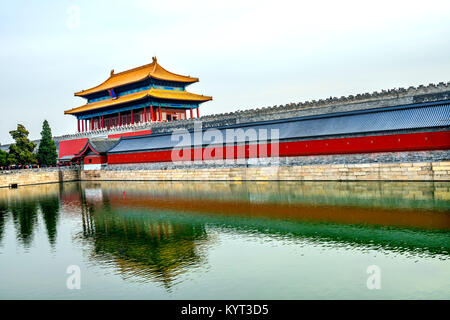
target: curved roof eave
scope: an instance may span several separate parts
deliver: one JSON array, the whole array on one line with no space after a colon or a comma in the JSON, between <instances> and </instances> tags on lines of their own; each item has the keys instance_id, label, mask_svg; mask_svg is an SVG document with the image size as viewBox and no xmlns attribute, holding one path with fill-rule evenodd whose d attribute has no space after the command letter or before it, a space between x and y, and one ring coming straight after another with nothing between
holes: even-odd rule
<instances>
[{"instance_id":1,"label":"curved roof eave","mask_svg":"<svg viewBox=\"0 0 450 320\"><path fill-rule=\"evenodd\" d=\"M160 80L179 82L191 84L199 81L199 79L193 77L181 75L168 71L158 64L156 57L153 57L152 63L118 73L115 74L113 69L110 74L110 77L100 84L89 89L74 93L74 95L84 97L90 94L95 93L129 84L138 82L150 78L154 78Z\"/></svg>"},{"instance_id":2,"label":"curved roof eave","mask_svg":"<svg viewBox=\"0 0 450 320\"><path fill-rule=\"evenodd\" d=\"M83 112L96 110L111 106L117 106L123 104L140 100L150 97L161 99L184 101L189 101L196 102L200 103L212 100L212 97L200 95L192 93L185 91L173 91L169 90L157 89L151 88L153 89L138 92L127 95L122 96L115 99L109 99L95 102L71 109L64 112L66 114L75 114Z\"/></svg>"}]
</instances>

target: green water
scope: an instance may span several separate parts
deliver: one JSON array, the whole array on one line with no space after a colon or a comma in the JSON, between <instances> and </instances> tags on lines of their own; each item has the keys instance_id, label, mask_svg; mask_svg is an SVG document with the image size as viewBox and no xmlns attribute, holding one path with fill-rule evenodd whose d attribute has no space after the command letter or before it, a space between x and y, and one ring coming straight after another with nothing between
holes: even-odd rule
<instances>
[{"instance_id":1,"label":"green water","mask_svg":"<svg viewBox=\"0 0 450 320\"><path fill-rule=\"evenodd\" d=\"M246 182L101 182L52 184L0 190L0 299L450 299L450 183L357 182ZM80 289L69 289L67 268L74 265L80 268ZM379 268L379 289L368 289L368 267L373 265Z\"/></svg>"}]
</instances>

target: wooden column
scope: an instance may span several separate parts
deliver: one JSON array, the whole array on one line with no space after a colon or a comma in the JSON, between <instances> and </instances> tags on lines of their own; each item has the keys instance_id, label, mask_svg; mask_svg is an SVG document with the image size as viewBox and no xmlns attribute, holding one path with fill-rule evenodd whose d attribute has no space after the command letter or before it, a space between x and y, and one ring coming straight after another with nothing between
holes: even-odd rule
<instances>
[{"instance_id":1,"label":"wooden column","mask_svg":"<svg viewBox=\"0 0 450 320\"><path fill-rule=\"evenodd\" d=\"M162 116L161 107L160 106L158 107L159 111L159 121L162 122Z\"/></svg>"},{"instance_id":2,"label":"wooden column","mask_svg":"<svg viewBox=\"0 0 450 320\"><path fill-rule=\"evenodd\" d=\"M81 120L81 127L82 125L81 131L84 132L84 120Z\"/></svg>"},{"instance_id":3,"label":"wooden column","mask_svg":"<svg viewBox=\"0 0 450 320\"><path fill-rule=\"evenodd\" d=\"M193 111L191 107L190 109L190 117L192 120L193 116Z\"/></svg>"},{"instance_id":4,"label":"wooden column","mask_svg":"<svg viewBox=\"0 0 450 320\"><path fill-rule=\"evenodd\" d=\"M152 122L155 121L154 116L153 107L151 104L150 109L150 118Z\"/></svg>"},{"instance_id":5,"label":"wooden column","mask_svg":"<svg viewBox=\"0 0 450 320\"><path fill-rule=\"evenodd\" d=\"M102 116L101 119L101 128L104 129L104 116Z\"/></svg>"},{"instance_id":6,"label":"wooden column","mask_svg":"<svg viewBox=\"0 0 450 320\"><path fill-rule=\"evenodd\" d=\"M121 124L121 120L120 111L118 114L118 125L120 128Z\"/></svg>"},{"instance_id":7,"label":"wooden column","mask_svg":"<svg viewBox=\"0 0 450 320\"><path fill-rule=\"evenodd\" d=\"M144 108L144 120L145 124L147 121L147 110L145 106Z\"/></svg>"},{"instance_id":8,"label":"wooden column","mask_svg":"<svg viewBox=\"0 0 450 320\"><path fill-rule=\"evenodd\" d=\"M134 117L133 110L131 110L131 124L134 124Z\"/></svg>"},{"instance_id":9,"label":"wooden column","mask_svg":"<svg viewBox=\"0 0 450 320\"><path fill-rule=\"evenodd\" d=\"M77 122L78 132L80 132L80 119L77 119Z\"/></svg>"},{"instance_id":10,"label":"wooden column","mask_svg":"<svg viewBox=\"0 0 450 320\"><path fill-rule=\"evenodd\" d=\"M197 118L199 118L199 107L196 108L197 112Z\"/></svg>"}]
</instances>

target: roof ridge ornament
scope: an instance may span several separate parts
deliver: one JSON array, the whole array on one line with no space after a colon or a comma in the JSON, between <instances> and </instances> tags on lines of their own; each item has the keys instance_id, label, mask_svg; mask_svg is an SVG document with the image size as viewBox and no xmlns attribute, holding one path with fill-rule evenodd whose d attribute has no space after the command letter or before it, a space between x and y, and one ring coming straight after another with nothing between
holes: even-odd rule
<instances>
[{"instance_id":1,"label":"roof ridge ornament","mask_svg":"<svg viewBox=\"0 0 450 320\"><path fill-rule=\"evenodd\" d=\"M114 70L113 68L110 72L110 76L113 76L114 74Z\"/></svg>"},{"instance_id":2,"label":"roof ridge ornament","mask_svg":"<svg viewBox=\"0 0 450 320\"><path fill-rule=\"evenodd\" d=\"M157 59L155 55L153 58L152 56L152 62L154 65L151 72L148 74L151 75L156 71L157 63Z\"/></svg>"}]
</instances>

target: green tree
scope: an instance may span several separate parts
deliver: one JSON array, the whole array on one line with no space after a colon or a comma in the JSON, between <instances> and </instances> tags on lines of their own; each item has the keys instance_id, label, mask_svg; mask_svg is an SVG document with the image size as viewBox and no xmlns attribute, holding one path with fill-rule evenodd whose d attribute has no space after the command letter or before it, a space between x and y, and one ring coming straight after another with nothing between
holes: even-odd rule
<instances>
[{"instance_id":1,"label":"green tree","mask_svg":"<svg viewBox=\"0 0 450 320\"><path fill-rule=\"evenodd\" d=\"M42 129L41 134L41 138L40 143L38 148L37 157L40 165L55 165L57 160L56 146L52 138L51 128L50 127L47 120L44 120Z\"/></svg>"},{"instance_id":2,"label":"green tree","mask_svg":"<svg viewBox=\"0 0 450 320\"><path fill-rule=\"evenodd\" d=\"M9 132L12 137L15 141L15 143L10 145L9 152L8 161L12 164L22 165L31 164L35 163L36 160L35 155L33 152L36 146L36 144L32 142L27 138L29 133L26 129L22 124L17 124L17 130L13 130Z\"/></svg>"},{"instance_id":3,"label":"green tree","mask_svg":"<svg viewBox=\"0 0 450 320\"><path fill-rule=\"evenodd\" d=\"M3 166L7 166L8 164L8 153L2 150L0 150L0 167Z\"/></svg>"}]
</instances>

